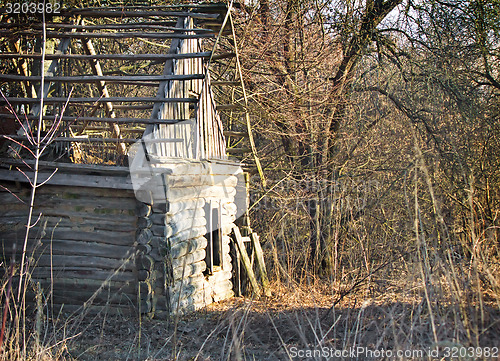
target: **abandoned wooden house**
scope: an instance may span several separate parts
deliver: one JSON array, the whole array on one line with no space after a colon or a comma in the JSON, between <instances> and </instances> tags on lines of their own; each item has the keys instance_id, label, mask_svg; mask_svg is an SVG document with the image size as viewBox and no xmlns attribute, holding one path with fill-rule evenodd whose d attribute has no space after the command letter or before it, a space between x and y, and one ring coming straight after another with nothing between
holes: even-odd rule
<instances>
[{"instance_id":1,"label":"abandoned wooden house","mask_svg":"<svg viewBox=\"0 0 500 361\"><path fill-rule=\"evenodd\" d=\"M234 35L229 6L218 3L174 6L62 9L42 22L39 17L20 19L0 10L0 75L2 140L0 154L0 236L4 269L14 261L16 279L22 278L27 295L39 296L67 312L83 307L121 312L137 311L156 315L188 312L242 293L243 279L248 279L248 291L259 293L268 281L257 235L250 230L247 218L247 186L240 162L229 158L228 136L252 137L245 128L223 129L220 110L234 109L234 105L216 105L215 88L241 86L241 71L236 79L212 75L213 64L223 60L238 65L237 51L220 48L222 36ZM29 219L32 187L36 187L33 216ZM31 226L27 237L27 223Z\"/></svg>"}]
</instances>

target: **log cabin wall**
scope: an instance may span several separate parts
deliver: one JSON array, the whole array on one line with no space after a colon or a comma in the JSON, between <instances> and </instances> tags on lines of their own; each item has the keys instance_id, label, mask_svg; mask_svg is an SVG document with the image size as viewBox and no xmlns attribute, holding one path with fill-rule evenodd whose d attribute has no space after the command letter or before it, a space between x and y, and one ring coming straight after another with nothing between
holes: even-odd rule
<instances>
[{"instance_id":1,"label":"log cabin wall","mask_svg":"<svg viewBox=\"0 0 500 361\"><path fill-rule=\"evenodd\" d=\"M91 306L95 309L107 308L107 312L134 312L137 301L137 277L134 263L137 201L131 189L109 189L105 188L51 185L45 185L37 190L34 221L41 214L40 218L30 233L27 248L28 281L26 285L28 300L33 299L38 283L41 287L43 298L49 304L53 304L56 312L64 304L63 311L73 311L83 305ZM19 266L23 248L30 193L30 189L26 184L1 182L14 194L1 190L0 195L2 206L0 213L0 236L4 265L9 265L15 247L15 261ZM16 197L26 202L22 203Z\"/></svg>"},{"instance_id":2,"label":"log cabin wall","mask_svg":"<svg viewBox=\"0 0 500 361\"><path fill-rule=\"evenodd\" d=\"M6 119L25 119L32 133L36 134L38 119L42 119L42 129L57 129L50 138L63 152L42 160L38 182L48 182L37 191L37 209L43 216L33 231L28 245L33 284L39 283L45 296L51 295L55 305L65 305L66 309L87 305L111 308L119 312L136 311L152 315L185 313L232 296L230 238L238 208L235 201L241 170L240 164L228 161L225 137L218 109L228 109L215 103L212 86L235 82L217 76L211 82L210 65L216 59L232 58L234 54L203 50L202 42L217 37L228 11L225 4L200 4L121 9L66 9L61 17L55 17L49 22L47 35L54 48L45 55L47 67L43 87L38 69L42 55L37 47L42 27L38 24L27 26L7 17L0 21L0 36L10 36L14 28L19 46L0 54L0 59L26 62L29 66L11 74L0 74L0 80L9 86L8 97L0 99L0 105L13 105L11 114L1 115ZM9 192L0 192L6 206L0 213L0 227L4 264L8 264L14 245L18 244L16 260L20 260L26 211ZM30 196L24 175L32 176L30 154L18 148L18 157L4 151L0 156L0 184L10 186L21 199ZM30 146L30 138L23 129L10 135L11 140ZM147 153L127 163L132 143ZM146 46L145 50L137 46L137 38L162 47ZM147 189L135 189L135 175L147 176L138 182ZM24 86L24 92L15 92L18 83ZM24 174L17 171L15 167L22 167ZM44 107L39 107L42 94Z\"/></svg>"},{"instance_id":3,"label":"log cabin wall","mask_svg":"<svg viewBox=\"0 0 500 361\"><path fill-rule=\"evenodd\" d=\"M235 201L238 183L238 175L241 170L239 164L219 163L212 161L194 161L180 160L175 163L161 164L161 168L166 167L164 174L156 170L155 176L163 179L155 184L164 184L166 189L159 189L152 194L149 201L143 203L138 214L137 253L136 265L138 274L141 312L150 313L155 315L185 313L199 309L211 303L232 297L234 293L231 281L232 262L229 249L230 235L236 216L237 208Z\"/></svg>"}]
</instances>

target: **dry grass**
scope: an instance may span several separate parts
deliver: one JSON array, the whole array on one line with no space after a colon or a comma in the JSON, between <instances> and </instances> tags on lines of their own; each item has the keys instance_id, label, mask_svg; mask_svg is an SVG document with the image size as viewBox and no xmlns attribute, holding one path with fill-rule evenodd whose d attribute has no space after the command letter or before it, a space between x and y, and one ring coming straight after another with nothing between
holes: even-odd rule
<instances>
[{"instance_id":1,"label":"dry grass","mask_svg":"<svg viewBox=\"0 0 500 361\"><path fill-rule=\"evenodd\" d=\"M474 303L474 295L463 295L459 303L453 298L445 276L432 285L433 295L431 306L427 304L424 287L418 273L409 271L398 280L380 280L369 282L339 300L341 286L311 279L310 285L299 284L286 288L276 282L273 286L273 297L259 300L236 298L215 304L181 319L175 331L172 322L140 319L130 316L100 314L96 316L78 314L71 317L63 315L55 319L45 318L41 341L36 345L32 336L26 359L35 360L298 360L323 360L325 355L313 355L309 358L297 356L298 350L330 350L348 350L359 347L375 350L427 350L437 345L441 347L497 347L500 330L500 310L492 298L484 297L480 306ZM29 322L26 329L34 330L36 324ZM364 355L359 355L358 359L369 359ZM433 325L438 339L435 343ZM478 357L462 359L492 359Z\"/></svg>"}]
</instances>

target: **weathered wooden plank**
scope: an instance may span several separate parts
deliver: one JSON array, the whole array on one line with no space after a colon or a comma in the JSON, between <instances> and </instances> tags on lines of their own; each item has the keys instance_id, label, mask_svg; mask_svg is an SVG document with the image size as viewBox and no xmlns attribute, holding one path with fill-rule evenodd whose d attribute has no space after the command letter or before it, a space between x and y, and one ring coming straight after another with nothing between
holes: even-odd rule
<instances>
[{"instance_id":1,"label":"weathered wooden plank","mask_svg":"<svg viewBox=\"0 0 500 361\"><path fill-rule=\"evenodd\" d=\"M118 305L129 305L130 308L136 303L136 297L133 293L128 294L124 292L112 292L104 290L98 292L75 290L68 289L66 290L62 290L54 291L52 297L55 303L78 306L86 304L84 303L95 305L110 305L112 309ZM33 293L28 292L27 298L34 297ZM49 291L45 290L45 295L47 296Z\"/></svg>"},{"instance_id":2,"label":"weathered wooden plank","mask_svg":"<svg viewBox=\"0 0 500 361\"><path fill-rule=\"evenodd\" d=\"M220 14L212 14L191 12L179 11L136 11L104 10L101 8L95 10L79 9L73 8L75 9L63 9L60 13L64 16L69 16L77 14L83 17L96 18L106 17L115 18L138 17L136 18L157 17L191 17L195 19L216 20L220 18Z\"/></svg>"},{"instance_id":3,"label":"weathered wooden plank","mask_svg":"<svg viewBox=\"0 0 500 361\"><path fill-rule=\"evenodd\" d=\"M78 217L68 218L61 216L46 216L41 220L44 222L47 229L53 229L58 227L71 228L76 232L81 231L93 231L100 230L109 231L122 232L122 237L135 231L135 223L124 223L117 221L95 220ZM8 217L0 219L0 224L2 227L8 225L20 225L22 226L15 229L20 229L26 225L26 217ZM46 232L46 238L50 233Z\"/></svg>"},{"instance_id":4,"label":"weathered wooden plank","mask_svg":"<svg viewBox=\"0 0 500 361\"><path fill-rule=\"evenodd\" d=\"M86 164L64 163L60 162L48 161L39 160L38 165L40 169L50 169L69 170L79 172L94 172L108 174L113 174L128 175L130 171L129 167L119 166L110 166L102 165ZM16 159L8 158L0 158L0 164L6 164L10 165L23 167L27 164L34 167L35 162L34 160L26 159L22 161Z\"/></svg>"},{"instance_id":5,"label":"weathered wooden plank","mask_svg":"<svg viewBox=\"0 0 500 361\"><path fill-rule=\"evenodd\" d=\"M56 117L65 122L85 121L90 122L133 124L173 124L185 121L192 121L192 119L160 119L138 118L133 118L119 117L115 118L101 117L89 117L83 116L79 117L71 116ZM119 109L152 109L152 104L140 105L133 105L129 106L125 105L115 105L114 109L118 110ZM2 117L10 119L14 119L17 117L12 114L2 114ZM42 116L43 120L53 121L56 116L52 115L53 116ZM28 115L27 118L31 120L39 119L39 117ZM18 115L19 118L24 118L25 116Z\"/></svg>"},{"instance_id":6,"label":"weathered wooden plank","mask_svg":"<svg viewBox=\"0 0 500 361\"><path fill-rule=\"evenodd\" d=\"M32 239L36 238L37 240L41 237L47 238L81 241L97 242L107 244L127 246L132 245L135 240L134 232L122 232L115 227L115 231L101 230L97 229L89 230L83 230L86 228L75 229L74 226L66 227L58 225L57 227L51 227L49 226L44 229L40 226L32 229L31 231ZM14 239L24 239L24 234L25 230L23 225L20 230L16 231L10 230L8 234L4 234L0 235L0 241L10 241Z\"/></svg>"},{"instance_id":7,"label":"weathered wooden plank","mask_svg":"<svg viewBox=\"0 0 500 361\"><path fill-rule=\"evenodd\" d=\"M53 314L73 315L77 315L83 312L88 316L103 315L117 316L130 315L135 315L137 311L137 307L133 304L122 304L104 305L84 304L85 305L78 304L78 305L63 303L54 303L53 305L49 303L48 307L52 310ZM132 302L135 300L131 300Z\"/></svg>"},{"instance_id":8,"label":"weathered wooden plank","mask_svg":"<svg viewBox=\"0 0 500 361\"><path fill-rule=\"evenodd\" d=\"M33 251L36 259L40 255L47 255L49 254L62 256L67 255L95 256L117 259L124 259L135 252L135 247L131 246L127 247L94 242L89 242L62 240L57 240L43 239L41 243L37 242L30 242L27 246L27 252L31 254ZM3 252L7 255L11 254L13 250L13 243L3 241ZM15 249L19 250L19 246Z\"/></svg>"},{"instance_id":9,"label":"weathered wooden plank","mask_svg":"<svg viewBox=\"0 0 500 361\"><path fill-rule=\"evenodd\" d=\"M71 270L61 270L55 271L48 267L34 267L31 271L31 277L37 279L51 279L52 276L55 279L78 279L84 282L87 280L93 280L100 281L109 280L115 282L124 282L135 283L137 279L136 275L131 271L125 271L105 270L93 269Z\"/></svg>"},{"instance_id":10,"label":"weathered wooden plank","mask_svg":"<svg viewBox=\"0 0 500 361\"><path fill-rule=\"evenodd\" d=\"M56 255L52 256L46 255L42 255L37 260L37 266L49 266L54 265L57 267L74 267L94 267L98 269L117 269L132 270L134 266L132 261L130 259L126 260L121 260L109 258L92 256L66 256Z\"/></svg>"},{"instance_id":11,"label":"weathered wooden plank","mask_svg":"<svg viewBox=\"0 0 500 361\"><path fill-rule=\"evenodd\" d=\"M130 81L128 82L141 81L153 82L170 81L181 81L197 79L202 79L206 76L202 74L192 74L188 75L150 75L114 76L110 75L100 76L89 75L75 76L46 76L44 81L49 82L88 83L102 81L109 82L107 83ZM21 81L28 81L32 82L41 81L41 76L28 76L5 74L0 74L0 80L7 81L12 81L16 82Z\"/></svg>"},{"instance_id":12,"label":"weathered wooden plank","mask_svg":"<svg viewBox=\"0 0 500 361\"><path fill-rule=\"evenodd\" d=\"M61 290L74 289L82 291L88 291L95 292L99 290L115 290L113 291L132 294L136 294L137 290L137 281L125 281L117 282L119 281L101 280L87 279L59 277L52 282L50 278L37 278L32 276L31 281L40 283L43 288L48 288L56 290Z\"/></svg>"},{"instance_id":13,"label":"weathered wooden plank","mask_svg":"<svg viewBox=\"0 0 500 361\"><path fill-rule=\"evenodd\" d=\"M63 59L86 60L115 60L138 61L150 60L155 61L164 61L170 59L185 59L200 58L207 59L211 57L211 52L195 52L184 54L179 53L173 54L134 54L130 55L126 54L97 54L93 55L73 54L45 54L45 60ZM29 54L9 53L0 53L0 59L42 59L42 54L38 53Z\"/></svg>"},{"instance_id":14,"label":"weathered wooden plank","mask_svg":"<svg viewBox=\"0 0 500 361\"><path fill-rule=\"evenodd\" d=\"M249 256L248 255L239 229L237 226L233 226L233 231L235 243L239 252L241 256L241 260L249 279L252 286L253 291L259 296L261 295L261 289L258 283L254 273L252 267Z\"/></svg>"},{"instance_id":15,"label":"weathered wooden plank","mask_svg":"<svg viewBox=\"0 0 500 361\"><path fill-rule=\"evenodd\" d=\"M114 197L120 198L121 201L129 203L130 202L136 202L135 195L133 190L117 189L112 190L98 187L93 188L91 187L86 187L67 185L65 187L53 186L47 184L37 189L37 195L53 196L56 195L66 199L76 199L96 197Z\"/></svg>"},{"instance_id":16,"label":"weathered wooden plank","mask_svg":"<svg viewBox=\"0 0 500 361\"><path fill-rule=\"evenodd\" d=\"M47 38L57 38L59 39L63 38L80 39L127 39L131 38L158 39L193 39L214 38L216 34L212 33L182 34L177 32L140 32L136 31L124 32L98 32L94 33L84 32L68 32L46 31ZM16 35L25 36L40 36L44 34L41 30L23 30L16 32ZM11 33L9 30L0 30L0 36L4 36Z\"/></svg>"},{"instance_id":17,"label":"weathered wooden plank","mask_svg":"<svg viewBox=\"0 0 500 361\"><path fill-rule=\"evenodd\" d=\"M51 142L64 142L87 143L126 143L130 144L138 142L140 138L114 138L92 137L83 136L81 137L54 137ZM156 138L152 139L144 139L144 142L149 143L176 142L182 143L183 139L179 138ZM16 140L25 141L30 138L26 136L11 135L8 137Z\"/></svg>"},{"instance_id":18,"label":"weathered wooden plank","mask_svg":"<svg viewBox=\"0 0 500 361\"><path fill-rule=\"evenodd\" d=\"M40 183L46 181L50 176L50 180L45 184L60 185L64 185L99 188L124 189L133 189L132 183L129 177L98 176L75 174L66 174L58 172L52 176L53 173L39 172L38 177L38 182ZM18 172L14 172L4 169L0 169L0 179L4 180L20 182L26 183L27 181L24 175Z\"/></svg>"},{"instance_id":19,"label":"weathered wooden plank","mask_svg":"<svg viewBox=\"0 0 500 361\"><path fill-rule=\"evenodd\" d=\"M119 102L134 102L145 103L149 102L168 103L195 103L199 100L195 98L167 98L145 97L79 97L81 98L73 97L47 97L43 100L45 104L71 103L96 103ZM6 98L0 98L0 103L2 106L6 102L13 104L23 104L40 103L40 98L24 98L8 97Z\"/></svg>"},{"instance_id":20,"label":"weathered wooden plank","mask_svg":"<svg viewBox=\"0 0 500 361\"><path fill-rule=\"evenodd\" d=\"M115 222L125 226L130 225L134 226L136 218L132 209L124 210L116 208L105 208L95 207L91 204L84 204L72 205L71 202L65 202L57 208L57 202L52 202L52 204L42 203L38 206L35 205L35 211L47 219L55 217L64 218L74 218L99 222ZM1 217L13 217L26 215L26 208L16 204L15 207L9 207L4 211L0 212Z\"/></svg>"},{"instance_id":21,"label":"weathered wooden plank","mask_svg":"<svg viewBox=\"0 0 500 361\"><path fill-rule=\"evenodd\" d=\"M266 269L263 252L260 243L259 236L254 231L251 236L252 245L254 249L257 262L257 269L258 269L264 293L268 297L272 297L270 285Z\"/></svg>"}]
</instances>

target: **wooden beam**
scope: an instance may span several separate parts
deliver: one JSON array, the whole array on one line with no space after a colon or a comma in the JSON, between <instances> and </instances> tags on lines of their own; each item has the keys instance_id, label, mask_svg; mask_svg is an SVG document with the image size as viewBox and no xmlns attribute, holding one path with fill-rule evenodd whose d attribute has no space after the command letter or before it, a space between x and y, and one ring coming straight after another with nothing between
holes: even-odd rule
<instances>
[{"instance_id":1,"label":"wooden beam","mask_svg":"<svg viewBox=\"0 0 500 361\"><path fill-rule=\"evenodd\" d=\"M233 229L234 238L237 249L241 256L241 260L249 279L252 286L254 292L259 296L260 296L262 292L254 273L252 269L251 262L245 247L239 228L236 226L234 226Z\"/></svg>"},{"instance_id":2,"label":"wooden beam","mask_svg":"<svg viewBox=\"0 0 500 361\"><path fill-rule=\"evenodd\" d=\"M228 9L227 5L219 2L220 3L213 3L195 4L191 3L170 5L157 5L147 6L139 5L117 6L107 6L106 9L111 10L132 10L136 9L145 10L165 10L163 9L172 10L185 10L183 11L194 10L207 10L204 12L223 11L227 11ZM84 10L98 10L103 8L97 7L89 7ZM241 8L241 4L236 3L232 6L236 8Z\"/></svg>"},{"instance_id":3,"label":"wooden beam","mask_svg":"<svg viewBox=\"0 0 500 361\"><path fill-rule=\"evenodd\" d=\"M173 76L172 72L173 64L174 64L172 58L165 61L163 69L163 76L170 77L168 76ZM168 53L169 54L174 54L178 52L177 50L180 43L180 39L172 39ZM159 103L154 103L151 113L150 118L153 119L160 117L160 109L161 107ZM160 98L164 97L167 81L161 81L158 88L156 97ZM185 27L185 19L178 16L176 27ZM144 134L147 135L153 133L154 126L148 126Z\"/></svg>"},{"instance_id":4,"label":"wooden beam","mask_svg":"<svg viewBox=\"0 0 500 361\"><path fill-rule=\"evenodd\" d=\"M266 269L263 253L260 243L259 237L256 232L252 232L250 236L255 253L256 258L257 262L257 268L259 272L264 293L268 298L272 296L271 292L270 285Z\"/></svg>"},{"instance_id":5,"label":"wooden beam","mask_svg":"<svg viewBox=\"0 0 500 361\"><path fill-rule=\"evenodd\" d=\"M197 103L199 99L193 98L167 98L145 97L100 97L78 98L54 97L44 98L44 104L65 103L95 103L118 102L147 102L170 103ZM20 98L6 97L7 102L14 104L17 103L39 103L41 99L33 98ZM5 103L5 98L0 98L0 104Z\"/></svg>"},{"instance_id":6,"label":"wooden beam","mask_svg":"<svg viewBox=\"0 0 500 361\"><path fill-rule=\"evenodd\" d=\"M191 39L212 38L216 36L212 33L182 34L171 32L130 32L112 33L108 32L96 33L80 32L64 33L56 31L47 31L45 35L49 38L62 38L85 39L93 39L97 38L112 39L144 38L151 39L172 39L176 38L183 39ZM25 30L16 32L16 36L39 36L43 35L42 30ZM6 36L12 34L12 30L0 30L0 37Z\"/></svg>"},{"instance_id":7,"label":"wooden beam","mask_svg":"<svg viewBox=\"0 0 500 361\"><path fill-rule=\"evenodd\" d=\"M91 39L86 39L83 43L84 50L87 55L96 55L97 53L95 50ZM103 76L102 69L98 60L89 61L90 65L95 76ZM110 97L108 90L104 81L100 81L96 83L96 84L100 92L101 97L106 98ZM116 118L112 103L108 101L104 103L105 107L108 117L112 118ZM107 123L113 131L113 136L117 138L122 138L120 131L119 125L116 123ZM121 142L117 144L117 150L120 155L126 155L126 148L125 144ZM99 107L94 107L92 111L93 116ZM81 24L84 24L83 19Z\"/></svg>"},{"instance_id":8,"label":"wooden beam","mask_svg":"<svg viewBox=\"0 0 500 361\"><path fill-rule=\"evenodd\" d=\"M73 29L91 31L97 30L116 29L120 30L143 29L164 30L178 32L182 33L186 32L203 33L214 33L214 30L202 28L180 28L170 25L173 23L175 26L175 22L148 22L146 23L131 23L113 24L91 25L76 25L56 23L47 23L46 27L54 29L64 29L68 28ZM7 28L20 27L17 24L0 24L0 28ZM42 29L42 24L34 24L29 27L35 29Z\"/></svg>"},{"instance_id":9,"label":"wooden beam","mask_svg":"<svg viewBox=\"0 0 500 361\"><path fill-rule=\"evenodd\" d=\"M111 123L113 122L125 124L130 124L134 123L141 124L174 124L185 121L193 121L193 119L160 119L138 118L118 118L96 117L89 117L67 116L63 116L61 120L68 122L76 122L83 121L96 122ZM35 120L39 119L39 116L27 115L29 116L22 115L18 115L18 118L22 120L26 117L31 120ZM2 114L2 118L16 119L16 116L11 114ZM43 116L43 120L52 120L56 119L56 116ZM151 105L146 109L151 109ZM118 106L115 106L115 109L118 109ZM57 117L58 121L61 117Z\"/></svg>"},{"instance_id":10,"label":"wooden beam","mask_svg":"<svg viewBox=\"0 0 500 361\"><path fill-rule=\"evenodd\" d=\"M130 55L124 54L97 54L93 55L73 54L46 54L45 59L48 60L58 59L81 60L115 60L138 61L146 60L159 61L165 61L169 59L179 59L202 58L208 58L211 56L211 52L195 52L197 53L177 54L134 54ZM41 59L42 54L38 53L27 54L11 53L0 53L0 59L24 58L27 59Z\"/></svg>"},{"instance_id":11,"label":"wooden beam","mask_svg":"<svg viewBox=\"0 0 500 361\"><path fill-rule=\"evenodd\" d=\"M133 186L129 177L100 176L79 174L68 174L60 172L56 172L51 178L52 172L39 172L38 179L39 184L50 178L47 184L70 186L92 187L96 188L119 189L125 189L132 190ZM18 171L13 171L5 169L0 169L0 179L10 181L16 181L24 183L28 183L26 177ZM33 178L31 173L25 173L32 178Z\"/></svg>"},{"instance_id":12,"label":"wooden beam","mask_svg":"<svg viewBox=\"0 0 500 361\"><path fill-rule=\"evenodd\" d=\"M149 75L138 76L140 75L130 76L93 76L89 75L79 76L45 76L45 82L54 82L81 83L102 81L119 83L125 81L153 81L157 82L170 80L175 81L180 81L198 79L202 79L206 76L202 74L194 74L190 75L157 75L153 76ZM27 76L0 74L0 80L17 82L20 81L41 81L41 76Z\"/></svg>"},{"instance_id":13,"label":"wooden beam","mask_svg":"<svg viewBox=\"0 0 500 361\"><path fill-rule=\"evenodd\" d=\"M108 18L144 17L142 18L151 17L190 17L195 19L214 20L218 20L221 16L218 14L196 13L192 12L178 11L125 11L118 10L116 11L110 10L105 10L102 8L97 8L94 10L90 10L83 8L85 9L79 9L61 10L61 16L68 16L79 15L82 17L95 18L110 17Z\"/></svg>"},{"instance_id":14,"label":"wooden beam","mask_svg":"<svg viewBox=\"0 0 500 361\"><path fill-rule=\"evenodd\" d=\"M129 143L129 144L137 142L141 140L141 138L137 139L133 138L113 138L91 137L56 137L51 140L51 142L69 142L92 143ZM156 138L152 139L142 139L146 143L151 143L174 142L182 142L185 140L181 138ZM20 141L28 140L28 137L24 136L12 135L9 137L15 140L22 140Z\"/></svg>"},{"instance_id":15,"label":"wooden beam","mask_svg":"<svg viewBox=\"0 0 500 361\"><path fill-rule=\"evenodd\" d=\"M88 164L60 163L62 162L43 161L41 159L38 163L41 169L56 169L81 172L97 172L107 174L124 175L128 175L130 171L128 167L118 166L111 166ZM26 160L22 161L10 158L0 158L0 164L4 164L23 167L27 164L27 165L34 166L36 161L32 160Z\"/></svg>"}]
</instances>

